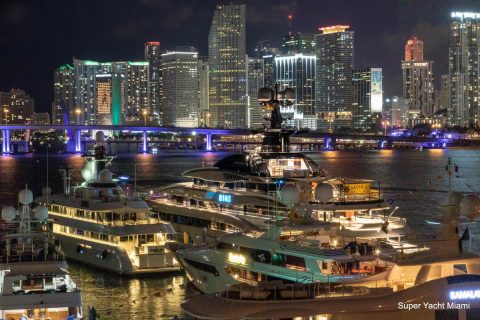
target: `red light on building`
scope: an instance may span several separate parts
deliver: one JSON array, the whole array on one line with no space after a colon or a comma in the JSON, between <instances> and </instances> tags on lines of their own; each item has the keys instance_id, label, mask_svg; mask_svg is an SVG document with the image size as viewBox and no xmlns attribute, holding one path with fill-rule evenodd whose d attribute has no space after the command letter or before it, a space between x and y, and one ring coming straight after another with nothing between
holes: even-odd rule
<instances>
[{"instance_id":1,"label":"red light on building","mask_svg":"<svg viewBox=\"0 0 480 320\"><path fill-rule=\"evenodd\" d=\"M154 46L152 45L159 46L160 44L160 42L150 41L152 42L146 42L147 45L151 45Z\"/></svg>"}]
</instances>

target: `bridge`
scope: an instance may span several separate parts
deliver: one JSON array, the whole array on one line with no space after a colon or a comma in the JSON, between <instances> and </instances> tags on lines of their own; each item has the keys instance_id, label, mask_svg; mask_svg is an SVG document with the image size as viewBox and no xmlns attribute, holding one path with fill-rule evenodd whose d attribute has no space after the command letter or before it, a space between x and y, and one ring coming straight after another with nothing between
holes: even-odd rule
<instances>
[{"instance_id":1,"label":"bridge","mask_svg":"<svg viewBox=\"0 0 480 320\"><path fill-rule=\"evenodd\" d=\"M72 138L74 145L74 152L81 153L84 151L84 144L82 144L82 131L89 131L94 130L123 132L126 131L135 133L142 132L142 152L148 152L148 144L147 133L154 133L196 134L205 136L205 150L210 151L213 149L212 140L213 135L233 136L236 135L251 135L254 131L246 129L197 128L171 127L147 126L105 125L13 125L0 125L0 129L2 133L2 148L1 152L5 154L12 153L11 133L15 131L26 131L26 142L29 142L30 131L67 131ZM362 140L377 141L379 148L391 146L394 142L399 143L405 142L410 143L417 143L424 146L444 147L452 143L452 139L447 138L388 136L370 134L334 133L311 131L309 132L300 132L293 137L300 139L302 138L319 139L315 144L322 144L323 148L327 150L335 148L338 141L353 140ZM259 144L251 141L243 144Z\"/></svg>"}]
</instances>

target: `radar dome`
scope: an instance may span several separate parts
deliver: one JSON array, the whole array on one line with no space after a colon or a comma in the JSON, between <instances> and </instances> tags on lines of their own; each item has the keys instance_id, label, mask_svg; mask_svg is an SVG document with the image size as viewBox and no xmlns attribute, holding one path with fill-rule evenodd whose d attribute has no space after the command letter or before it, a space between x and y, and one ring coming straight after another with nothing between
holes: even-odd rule
<instances>
[{"instance_id":1,"label":"radar dome","mask_svg":"<svg viewBox=\"0 0 480 320\"><path fill-rule=\"evenodd\" d=\"M49 187L45 187L43 188L42 189L42 194L45 198L47 195L51 195L52 193L52 189Z\"/></svg>"},{"instance_id":2,"label":"radar dome","mask_svg":"<svg viewBox=\"0 0 480 320\"><path fill-rule=\"evenodd\" d=\"M319 201L323 203L330 201L333 197L333 186L327 183L320 183L315 189L315 198Z\"/></svg>"},{"instance_id":3,"label":"radar dome","mask_svg":"<svg viewBox=\"0 0 480 320\"><path fill-rule=\"evenodd\" d=\"M282 201L287 204L292 204L297 203L300 199L300 194L299 190L297 186L293 184L287 184L282 187L280 191L280 195L281 201Z\"/></svg>"},{"instance_id":4,"label":"radar dome","mask_svg":"<svg viewBox=\"0 0 480 320\"><path fill-rule=\"evenodd\" d=\"M460 202L460 214L471 219L473 219L479 216L480 214L480 199L475 195L466 195Z\"/></svg>"},{"instance_id":5,"label":"radar dome","mask_svg":"<svg viewBox=\"0 0 480 320\"><path fill-rule=\"evenodd\" d=\"M28 189L24 189L20 191L19 196L19 202L22 204L27 205L33 202L33 193Z\"/></svg>"},{"instance_id":6,"label":"radar dome","mask_svg":"<svg viewBox=\"0 0 480 320\"><path fill-rule=\"evenodd\" d=\"M105 170L100 171L99 176L99 180L102 182L112 182L112 177L113 175L111 171L107 169L103 169Z\"/></svg>"},{"instance_id":7,"label":"radar dome","mask_svg":"<svg viewBox=\"0 0 480 320\"><path fill-rule=\"evenodd\" d=\"M47 207L43 205L40 205L35 208L34 215L35 219L42 221L44 221L48 219L48 209Z\"/></svg>"},{"instance_id":8,"label":"radar dome","mask_svg":"<svg viewBox=\"0 0 480 320\"><path fill-rule=\"evenodd\" d=\"M93 163L91 162L87 162L81 171L82 176L85 181L89 181L95 178L94 176Z\"/></svg>"},{"instance_id":9,"label":"radar dome","mask_svg":"<svg viewBox=\"0 0 480 320\"><path fill-rule=\"evenodd\" d=\"M16 215L16 211L14 207L12 206L6 206L2 208L2 219L6 221L11 221L15 219Z\"/></svg>"},{"instance_id":10,"label":"radar dome","mask_svg":"<svg viewBox=\"0 0 480 320\"><path fill-rule=\"evenodd\" d=\"M263 87L265 88L262 88L258 91L257 100L262 102L266 102L272 100L274 97L274 93L272 89Z\"/></svg>"},{"instance_id":11,"label":"radar dome","mask_svg":"<svg viewBox=\"0 0 480 320\"><path fill-rule=\"evenodd\" d=\"M105 136L103 131L97 131L95 137L95 139L97 143L101 143L105 142Z\"/></svg>"}]
</instances>

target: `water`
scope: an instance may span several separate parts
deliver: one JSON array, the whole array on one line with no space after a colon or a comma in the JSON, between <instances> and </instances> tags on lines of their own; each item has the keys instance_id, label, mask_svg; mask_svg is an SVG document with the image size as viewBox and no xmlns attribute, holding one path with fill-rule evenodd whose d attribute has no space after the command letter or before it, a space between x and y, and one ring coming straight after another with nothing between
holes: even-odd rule
<instances>
[{"instance_id":1,"label":"water","mask_svg":"<svg viewBox=\"0 0 480 320\"><path fill-rule=\"evenodd\" d=\"M442 212L439 207L447 200L448 182L445 167L449 156L459 167L459 171L452 176L452 190L464 192L480 192L480 151L470 150L447 150L397 151L385 150L383 151L333 151L311 154L310 156L333 176L341 176L379 180L386 199L393 201L392 205L401 207L396 214L407 218L409 223L421 238L431 236L435 231L435 226L426 223L426 219L439 219ZM145 277L129 278L119 277L76 264L71 264L71 273L83 292L84 306L94 305L102 319L171 319L176 315L182 316L180 303L195 292L180 285L186 280L183 275L163 277ZM228 153L164 153L157 155L122 155L115 159L110 169L115 173L124 174L133 177L136 170L138 187L145 190L181 180L180 174L185 170L204 165L212 165ZM47 183L47 158L43 155L28 155L26 156L0 156L0 204L16 204L17 192L27 184L36 196ZM85 159L75 155L51 155L48 159L49 184L55 192L61 192L62 188L61 178L58 168L69 163L75 170L73 184L81 181L80 171ZM480 231L477 227L472 226L472 243L478 243Z\"/></svg>"}]
</instances>

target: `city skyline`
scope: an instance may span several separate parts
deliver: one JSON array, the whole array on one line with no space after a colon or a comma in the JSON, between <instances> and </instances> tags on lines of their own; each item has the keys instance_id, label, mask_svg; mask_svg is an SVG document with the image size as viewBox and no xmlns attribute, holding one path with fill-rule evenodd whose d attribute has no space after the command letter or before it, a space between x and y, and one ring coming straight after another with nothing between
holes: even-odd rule
<instances>
[{"instance_id":1,"label":"city skyline","mask_svg":"<svg viewBox=\"0 0 480 320\"><path fill-rule=\"evenodd\" d=\"M127 3L132 7L128 14L118 12L117 8L101 4L95 4L95 12L85 20L90 22L80 25L67 23L77 16L84 17L83 13L89 6L87 2L65 4L55 1L48 1L42 4L24 1L1 5L3 18L0 22L6 42L11 45L0 53L1 60L0 90L8 91L12 88L19 88L28 92L36 101L38 111L51 111L53 74L58 66L71 62L73 58L103 61L143 60L143 42L161 41L161 50L173 50L178 44L198 47L200 57L207 54L208 34L214 10L219 1L204 1L200 4L193 1L183 1L179 3L144 1L137 3ZM390 1L386 4L369 1L359 4L353 1L319 3L306 1L273 1L242 1L247 7L246 22L247 54L253 56L254 45L261 39L270 39L273 46L280 47L282 38L290 29L294 32L317 32L318 27L347 22L355 32L356 67L383 67L385 96L401 95L401 75L400 62L405 41L414 35L424 40L425 59L435 61L435 87L439 89L440 75L448 73L448 35L451 11L466 10L471 11L480 10L480 5L474 1L459 1L453 4L449 1ZM39 59L28 59L24 57L32 48L38 53ZM113 10L112 15L120 19L122 24L107 16L100 18L106 10ZM167 8L171 16L167 19L161 19ZM287 21L288 13L293 15L292 21ZM153 19L153 15L158 15L158 19ZM22 63L9 63L13 60Z\"/></svg>"}]
</instances>

